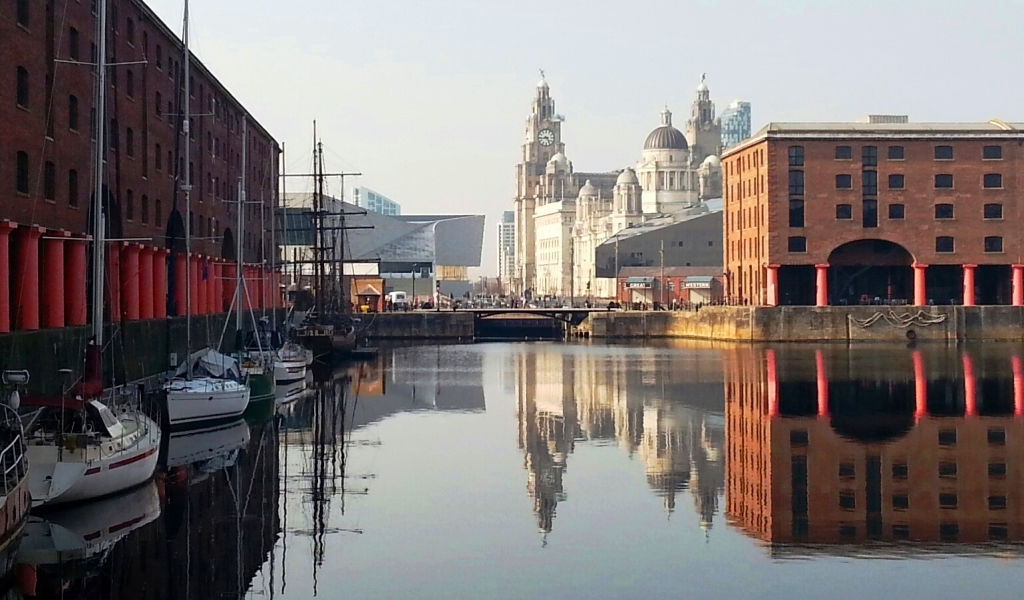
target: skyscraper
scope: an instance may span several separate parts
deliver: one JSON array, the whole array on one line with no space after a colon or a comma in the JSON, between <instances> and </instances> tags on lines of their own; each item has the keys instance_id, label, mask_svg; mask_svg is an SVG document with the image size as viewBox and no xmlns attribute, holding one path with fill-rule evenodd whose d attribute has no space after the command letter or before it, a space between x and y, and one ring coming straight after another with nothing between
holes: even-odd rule
<instances>
[{"instance_id":1,"label":"skyscraper","mask_svg":"<svg viewBox=\"0 0 1024 600\"><path fill-rule=\"evenodd\" d=\"M738 100L734 100L721 115L721 137L724 148L728 148L735 145L751 136L751 106L749 102Z\"/></svg>"},{"instance_id":2,"label":"skyscraper","mask_svg":"<svg viewBox=\"0 0 1024 600\"><path fill-rule=\"evenodd\" d=\"M501 220L498 224L498 274L503 292L507 293L511 291L516 272L516 236L515 211L504 211Z\"/></svg>"}]
</instances>

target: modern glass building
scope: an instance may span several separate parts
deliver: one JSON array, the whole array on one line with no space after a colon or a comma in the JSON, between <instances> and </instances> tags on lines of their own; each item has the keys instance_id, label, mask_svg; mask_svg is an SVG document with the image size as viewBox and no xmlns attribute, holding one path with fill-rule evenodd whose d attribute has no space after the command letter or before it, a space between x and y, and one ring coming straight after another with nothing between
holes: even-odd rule
<instances>
[{"instance_id":1,"label":"modern glass building","mask_svg":"<svg viewBox=\"0 0 1024 600\"><path fill-rule=\"evenodd\" d=\"M353 189L353 195L356 205L366 209L368 211L389 216L396 216L401 215L401 205L387 197L366 187L357 187Z\"/></svg>"},{"instance_id":2,"label":"modern glass building","mask_svg":"<svg viewBox=\"0 0 1024 600\"><path fill-rule=\"evenodd\" d=\"M725 149L735 145L751 136L751 106L749 102L738 100L734 100L720 116L722 145Z\"/></svg>"},{"instance_id":3,"label":"modern glass building","mask_svg":"<svg viewBox=\"0 0 1024 600\"><path fill-rule=\"evenodd\" d=\"M504 211L501 220L498 224L498 273L502 286L507 290L515 278L516 248L515 215L514 211Z\"/></svg>"}]
</instances>

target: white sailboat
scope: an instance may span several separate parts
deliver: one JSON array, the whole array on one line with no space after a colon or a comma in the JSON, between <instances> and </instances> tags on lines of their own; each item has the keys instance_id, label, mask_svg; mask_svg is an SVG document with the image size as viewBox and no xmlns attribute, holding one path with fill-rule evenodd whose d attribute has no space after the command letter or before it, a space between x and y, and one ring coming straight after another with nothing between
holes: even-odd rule
<instances>
[{"instance_id":1,"label":"white sailboat","mask_svg":"<svg viewBox=\"0 0 1024 600\"><path fill-rule=\"evenodd\" d=\"M168 425L173 429L210 425L214 423L234 420L242 415L249 403L250 393L235 360L209 349L200 352L199 358L191 352L191 276L186 276L187 359L182 368L164 386L167 405ZM189 23L188 0L185 0L183 34L184 56L184 100L183 137L185 149L184 172L180 188L185 194L186 209L184 213L186 270L191 261L191 219L186 216L191 214L190 117L190 78ZM198 372L195 369L197 362L206 367Z\"/></svg>"},{"instance_id":2,"label":"white sailboat","mask_svg":"<svg viewBox=\"0 0 1024 600\"><path fill-rule=\"evenodd\" d=\"M106 149L105 130L106 55L103 51L98 53L96 91L97 120L94 165L92 272L92 336L86 349L85 370L81 382L72 389L70 397L48 398L26 398L24 405L38 407L28 418L25 430L26 452L30 466L28 480L33 505L50 504L94 498L111 494L139 485L151 478L156 467L161 437L160 427L122 393L110 394L116 412L99 399L104 391L102 366L105 262L104 167ZM99 49L107 48L107 1L99 0L97 41Z\"/></svg>"}]
</instances>

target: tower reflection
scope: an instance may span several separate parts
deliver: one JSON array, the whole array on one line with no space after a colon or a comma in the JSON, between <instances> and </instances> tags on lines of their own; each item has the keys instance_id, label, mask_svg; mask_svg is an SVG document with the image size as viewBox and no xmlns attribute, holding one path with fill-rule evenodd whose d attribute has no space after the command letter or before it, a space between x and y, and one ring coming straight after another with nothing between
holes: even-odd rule
<instances>
[{"instance_id":1,"label":"tower reflection","mask_svg":"<svg viewBox=\"0 0 1024 600\"><path fill-rule=\"evenodd\" d=\"M727 446L726 515L732 525L769 544L774 555L863 552L898 555L932 552L986 552L997 542L1024 540L1024 468L1019 459L1024 448L1024 380L1019 357L1007 357L1003 351L933 349L925 351L887 348L767 349L737 347L726 352L725 377Z\"/></svg>"}]
</instances>

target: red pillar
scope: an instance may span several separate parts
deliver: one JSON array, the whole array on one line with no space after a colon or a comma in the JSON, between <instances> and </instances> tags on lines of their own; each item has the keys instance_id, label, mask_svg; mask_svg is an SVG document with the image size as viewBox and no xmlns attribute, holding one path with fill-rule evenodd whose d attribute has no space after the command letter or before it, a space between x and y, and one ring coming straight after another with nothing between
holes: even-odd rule
<instances>
[{"instance_id":1,"label":"red pillar","mask_svg":"<svg viewBox=\"0 0 1024 600\"><path fill-rule=\"evenodd\" d=\"M51 328L60 328L65 326L65 246L66 238L70 237L70 233L65 231L51 233L43 242L44 255L43 260L43 326Z\"/></svg>"},{"instance_id":2,"label":"red pillar","mask_svg":"<svg viewBox=\"0 0 1024 600\"><path fill-rule=\"evenodd\" d=\"M190 298L191 300L192 314L199 314L199 257L194 254L190 256L189 266Z\"/></svg>"},{"instance_id":3,"label":"red pillar","mask_svg":"<svg viewBox=\"0 0 1024 600\"><path fill-rule=\"evenodd\" d=\"M778 277L779 265L767 265L767 306L779 306Z\"/></svg>"},{"instance_id":4,"label":"red pillar","mask_svg":"<svg viewBox=\"0 0 1024 600\"><path fill-rule=\"evenodd\" d=\"M7 333L11 331L10 307L11 295L10 260L9 246L10 238L10 233L16 229L17 225L8 220L2 220L0 224L0 333Z\"/></svg>"},{"instance_id":5,"label":"red pillar","mask_svg":"<svg viewBox=\"0 0 1024 600\"><path fill-rule=\"evenodd\" d=\"M241 292L242 296L240 305L244 311L252 308L252 291L251 287L252 283L252 266L243 266L242 268L243 286Z\"/></svg>"},{"instance_id":6,"label":"red pillar","mask_svg":"<svg viewBox=\"0 0 1024 600\"><path fill-rule=\"evenodd\" d=\"M915 262L912 266L914 271L914 306L924 306L927 304L926 283L926 270L928 265Z\"/></svg>"},{"instance_id":7,"label":"red pillar","mask_svg":"<svg viewBox=\"0 0 1024 600\"><path fill-rule=\"evenodd\" d=\"M168 292L168 261L169 251L165 249L156 249L154 255L153 261L154 313L154 318L159 319L163 319L167 317Z\"/></svg>"},{"instance_id":8,"label":"red pillar","mask_svg":"<svg viewBox=\"0 0 1024 600\"><path fill-rule=\"evenodd\" d=\"M222 295L222 312L227 312L231 309L233 304L239 301L234 298L236 285L237 269L237 264L232 262L223 264ZM238 304L235 304L235 308L237 308Z\"/></svg>"},{"instance_id":9,"label":"red pillar","mask_svg":"<svg viewBox=\"0 0 1024 600\"><path fill-rule=\"evenodd\" d=\"M214 260L211 266L211 293L213 299L211 305L211 312L216 313L220 313L224 312L223 306L224 302L223 289L223 263L218 260Z\"/></svg>"},{"instance_id":10,"label":"red pillar","mask_svg":"<svg viewBox=\"0 0 1024 600\"><path fill-rule=\"evenodd\" d=\"M822 350L818 349L815 353L818 417L829 417L829 397L828 378L824 355Z\"/></svg>"},{"instance_id":11,"label":"red pillar","mask_svg":"<svg viewBox=\"0 0 1024 600\"><path fill-rule=\"evenodd\" d=\"M914 351L912 355L914 371L915 387L915 417L918 420L928 415L927 400L927 380L923 358L920 351Z\"/></svg>"},{"instance_id":12,"label":"red pillar","mask_svg":"<svg viewBox=\"0 0 1024 600\"><path fill-rule=\"evenodd\" d=\"M139 257L139 315L141 319L153 319L155 299L154 295L156 287L153 279L154 271L153 269L155 248L146 246L140 248Z\"/></svg>"},{"instance_id":13,"label":"red pillar","mask_svg":"<svg viewBox=\"0 0 1024 600\"><path fill-rule=\"evenodd\" d=\"M962 264L963 272L963 306L975 306L975 270L978 265L970 264Z\"/></svg>"},{"instance_id":14,"label":"red pillar","mask_svg":"<svg viewBox=\"0 0 1024 600\"><path fill-rule=\"evenodd\" d=\"M178 253L174 255L175 267L174 271L175 285L175 294L176 316L185 316L187 303L187 287L188 267L186 261L186 257L184 253Z\"/></svg>"},{"instance_id":15,"label":"red pillar","mask_svg":"<svg viewBox=\"0 0 1024 600\"><path fill-rule=\"evenodd\" d=\"M1012 306L1024 306L1024 265L1016 264L1012 266Z\"/></svg>"},{"instance_id":16,"label":"red pillar","mask_svg":"<svg viewBox=\"0 0 1024 600\"><path fill-rule=\"evenodd\" d=\"M19 228L16 238L19 250L15 276L13 283L14 291L14 303L17 308L18 322L18 329L25 330L39 330L40 320L39 242L44 230L38 227L31 226L24 228Z\"/></svg>"},{"instance_id":17,"label":"red pillar","mask_svg":"<svg viewBox=\"0 0 1024 600\"><path fill-rule=\"evenodd\" d=\"M828 306L828 264L815 264L816 274L816 306L821 307Z\"/></svg>"},{"instance_id":18,"label":"red pillar","mask_svg":"<svg viewBox=\"0 0 1024 600\"><path fill-rule=\"evenodd\" d=\"M195 257L197 273L197 281L196 285L197 289L197 314L205 315L209 313L209 305L207 291L207 283L208 282L206 257Z\"/></svg>"},{"instance_id":19,"label":"red pillar","mask_svg":"<svg viewBox=\"0 0 1024 600\"><path fill-rule=\"evenodd\" d=\"M65 244L64 253L64 269L65 283L64 287L65 321L68 326L81 326L87 324L87 240L80 238L68 239Z\"/></svg>"},{"instance_id":20,"label":"red pillar","mask_svg":"<svg viewBox=\"0 0 1024 600\"><path fill-rule=\"evenodd\" d=\"M768 413L769 417L774 417L780 415L779 398L779 384L777 374L777 364L774 350L768 349L766 353L767 385L768 384L767 394L768 398Z\"/></svg>"},{"instance_id":21,"label":"red pillar","mask_svg":"<svg viewBox=\"0 0 1024 600\"><path fill-rule=\"evenodd\" d=\"M207 258L205 265L206 270L205 272L206 276L205 283L207 298L207 314L215 314L219 312L219 306L216 300L216 293L219 288L219 283L216 274L216 259L211 258Z\"/></svg>"},{"instance_id":22,"label":"red pillar","mask_svg":"<svg viewBox=\"0 0 1024 600\"><path fill-rule=\"evenodd\" d=\"M123 299L125 319L130 321L139 320L140 316L140 257L141 245L125 243L121 249L122 260L121 271L122 295Z\"/></svg>"},{"instance_id":23,"label":"red pillar","mask_svg":"<svg viewBox=\"0 0 1024 600\"><path fill-rule=\"evenodd\" d=\"M1024 416L1024 369L1022 369L1022 362L1020 356L1013 356L1011 360L1013 379L1014 415L1018 417Z\"/></svg>"},{"instance_id":24,"label":"red pillar","mask_svg":"<svg viewBox=\"0 0 1024 600\"><path fill-rule=\"evenodd\" d=\"M977 385L972 358L965 352L962 356L962 361L964 374L965 404L965 415L970 417L978 415Z\"/></svg>"}]
</instances>

